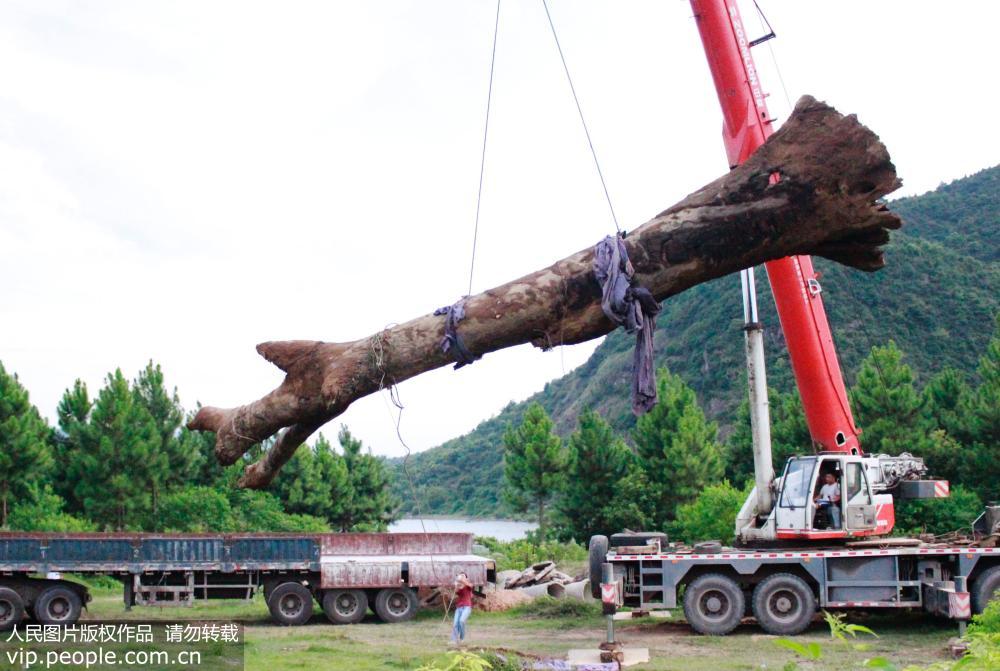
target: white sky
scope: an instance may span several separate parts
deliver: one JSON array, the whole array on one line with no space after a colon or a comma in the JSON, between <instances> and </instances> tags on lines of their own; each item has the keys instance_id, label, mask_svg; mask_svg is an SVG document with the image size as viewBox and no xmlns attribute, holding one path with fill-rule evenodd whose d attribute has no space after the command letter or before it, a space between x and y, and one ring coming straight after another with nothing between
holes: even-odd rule
<instances>
[{"instance_id":1,"label":"white sky","mask_svg":"<svg viewBox=\"0 0 1000 671\"><path fill-rule=\"evenodd\" d=\"M150 357L160 363L185 402L229 406L253 400L280 382L280 372L255 354L254 344L273 339L353 340L455 301L466 289L494 10L493 0L434 2L73 2L0 0L0 361L20 375L38 407L52 419L61 392L80 376L95 394L105 373L119 366L132 377ZM790 98L809 93L861 118L885 139L910 195L999 162L996 25L1000 24L1000 3L983 1L760 0L779 38L754 50L773 113L783 120L789 111L768 50L773 45ZM551 0L550 5L620 220L630 229L725 171L718 106L687 1ZM474 292L502 283L594 243L613 228L539 0L504 0L502 13ZM403 436L418 451L468 431L512 399L519 401L588 358L594 343L543 354L527 346L495 354L458 372L445 368L403 384ZM384 399L374 395L355 404L340 420L384 455L402 455ZM747 26L758 26L752 4L743 10Z\"/></svg>"}]
</instances>

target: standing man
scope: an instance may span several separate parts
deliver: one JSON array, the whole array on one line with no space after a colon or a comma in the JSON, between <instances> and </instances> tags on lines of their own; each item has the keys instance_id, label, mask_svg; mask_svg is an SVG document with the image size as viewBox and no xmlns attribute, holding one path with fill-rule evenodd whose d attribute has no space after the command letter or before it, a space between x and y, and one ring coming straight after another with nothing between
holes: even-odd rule
<instances>
[{"instance_id":1,"label":"standing man","mask_svg":"<svg viewBox=\"0 0 1000 671\"><path fill-rule=\"evenodd\" d=\"M833 529L841 529L841 512L840 508L841 494L840 487L835 475L831 472L824 475L824 483L820 490L819 496L814 500L819 504L824 506L830 515Z\"/></svg>"},{"instance_id":2,"label":"standing man","mask_svg":"<svg viewBox=\"0 0 1000 671\"><path fill-rule=\"evenodd\" d=\"M451 640L452 644L458 644L464 640L466 633L466 622L471 614L473 586L469 580L467 574L463 572L456 575L455 586L456 591L455 598L455 611L453 629L451 636Z\"/></svg>"}]
</instances>

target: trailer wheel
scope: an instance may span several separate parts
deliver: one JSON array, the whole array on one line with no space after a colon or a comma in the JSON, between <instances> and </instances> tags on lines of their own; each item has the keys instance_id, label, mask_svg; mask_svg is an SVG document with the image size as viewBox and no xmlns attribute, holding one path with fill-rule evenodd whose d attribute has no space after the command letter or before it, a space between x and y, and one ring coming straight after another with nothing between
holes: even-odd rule
<instances>
[{"instance_id":1,"label":"trailer wheel","mask_svg":"<svg viewBox=\"0 0 1000 671\"><path fill-rule=\"evenodd\" d=\"M411 619L417 611L418 603L415 593L409 588L401 587L399 588L388 588L380 590L376 597L374 610L381 620L387 623L399 622Z\"/></svg>"},{"instance_id":2,"label":"trailer wheel","mask_svg":"<svg viewBox=\"0 0 1000 671\"><path fill-rule=\"evenodd\" d=\"M595 535L590 538L589 545L589 576L591 593L594 599L601 599L602 565L607 561L606 557L608 552L609 542L608 538L603 535Z\"/></svg>"},{"instance_id":3,"label":"trailer wheel","mask_svg":"<svg viewBox=\"0 0 1000 671\"><path fill-rule=\"evenodd\" d=\"M7 631L13 629L23 618L25 614L25 606L22 598L15 590L5 587L0 587L0 631Z\"/></svg>"},{"instance_id":4,"label":"trailer wheel","mask_svg":"<svg viewBox=\"0 0 1000 671\"><path fill-rule=\"evenodd\" d=\"M979 575L974 582L971 592L971 600L974 614L981 614L992 599L1000 598L1000 565L989 568Z\"/></svg>"},{"instance_id":5,"label":"trailer wheel","mask_svg":"<svg viewBox=\"0 0 1000 671\"><path fill-rule=\"evenodd\" d=\"M273 619L280 624L291 626L297 626L305 623L311 618L313 611L313 597L308 588L297 582L285 582L275 587L272 591L267 603Z\"/></svg>"},{"instance_id":6,"label":"trailer wheel","mask_svg":"<svg viewBox=\"0 0 1000 671\"><path fill-rule=\"evenodd\" d=\"M33 612L35 619L41 624L58 624L62 625L75 623L79 619L82 608L82 600L76 591L64 586L56 585L43 590L34 603Z\"/></svg>"},{"instance_id":7,"label":"trailer wheel","mask_svg":"<svg viewBox=\"0 0 1000 671\"><path fill-rule=\"evenodd\" d=\"M335 624L349 624L360 622L366 614L368 607L368 599L366 593L362 590L328 590L324 595L322 601L323 610L328 619Z\"/></svg>"},{"instance_id":8,"label":"trailer wheel","mask_svg":"<svg viewBox=\"0 0 1000 671\"><path fill-rule=\"evenodd\" d=\"M799 634L809 626L817 609L816 599L810 586L804 579L792 574L783 573L770 576L759 583L753 593L753 612L763 630L769 634L786 636Z\"/></svg>"},{"instance_id":9,"label":"trailer wheel","mask_svg":"<svg viewBox=\"0 0 1000 671\"><path fill-rule=\"evenodd\" d=\"M686 619L697 632L708 635L726 635L738 626L745 610L745 598L740 586L729 577L714 572L700 576L686 586L684 600L684 611Z\"/></svg>"}]
</instances>

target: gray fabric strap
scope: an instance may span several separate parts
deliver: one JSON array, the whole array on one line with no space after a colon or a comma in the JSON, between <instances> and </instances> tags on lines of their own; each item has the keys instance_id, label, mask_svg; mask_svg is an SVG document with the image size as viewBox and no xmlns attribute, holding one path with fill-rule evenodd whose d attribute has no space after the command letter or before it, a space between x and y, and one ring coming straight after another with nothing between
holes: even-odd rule
<instances>
[{"instance_id":1,"label":"gray fabric strap","mask_svg":"<svg viewBox=\"0 0 1000 671\"><path fill-rule=\"evenodd\" d=\"M621 236L608 236L596 245L594 252L594 274L602 289L602 308L606 316L615 323L624 327L627 333L636 334L633 364L632 407L635 414L644 414L656 404L657 397L654 364L653 337L655 326L655 316L662 309L650 292L636 283L634 279L634 269L629 260L627 250Z\"/></svg>"},{"instance_id":2,"label":"gray fabric strap","mask_svg":"<svg viewBox=\"0 0 1000 671\"><path fill-rule=\"evenodd\" d=\"M467 297L464 297L452 305L439 308L432 313L437 316L446 315L445 328L445 334L441 342L441 350L446 353L451 352L456 362L454 369L458 369L479 359L481 355L475 355L466 348L457 331L457 324L465 317L464 304Z\"/></svg>"}]
</instances>

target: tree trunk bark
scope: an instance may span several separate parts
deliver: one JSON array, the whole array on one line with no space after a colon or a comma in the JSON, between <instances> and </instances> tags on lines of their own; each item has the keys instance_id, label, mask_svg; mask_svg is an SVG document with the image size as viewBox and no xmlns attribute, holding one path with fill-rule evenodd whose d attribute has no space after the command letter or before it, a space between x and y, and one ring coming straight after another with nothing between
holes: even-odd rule
<instances>
[{"instance_id":1,"label":"tree trunk bark","mask_svg":"<svg viewBox=\"0 0 1000 671\"><path fill-rule=\"evenodd\" d=\"M540 497L538 501L538 518L539 530L538 528L540 542L544 542L546 538L545 511L545 506L544 499Z\"/></svg>"},{"instance_id":2,"label":"tree trunk bark","mask_svg":"<svg viewBox=\"0 0 1000 671\"><path fill-rule=\"evenodd\" d=\"M889 241L888 230L900 227L900 220L876 200L900 186L887 151L876 135L851 116L846 116L806 95L798 103L790 119L749 160L629 233L625 241L639 282L660 301L700 283L775 259L793 255L818 255L870 272L885 265L880 247ZM246 469L239 486L265 488L297 448L322 425L344 412L354 400L454 361L441 347L445 317L426 315L354 342L286 341L258 344L257 352L287 373L280 386L255 402L229 409L204 406L189 425L191 429L216 432L216 456L221 464L232 464L255 444L281 431L274 446ZM467 349L478 355L529 342L543 349L591 340L615 329L599 305L601 292L592 272L593 248L587 248L548 267L467 299L458 331Z\"/></svg>"}]
</instances>

